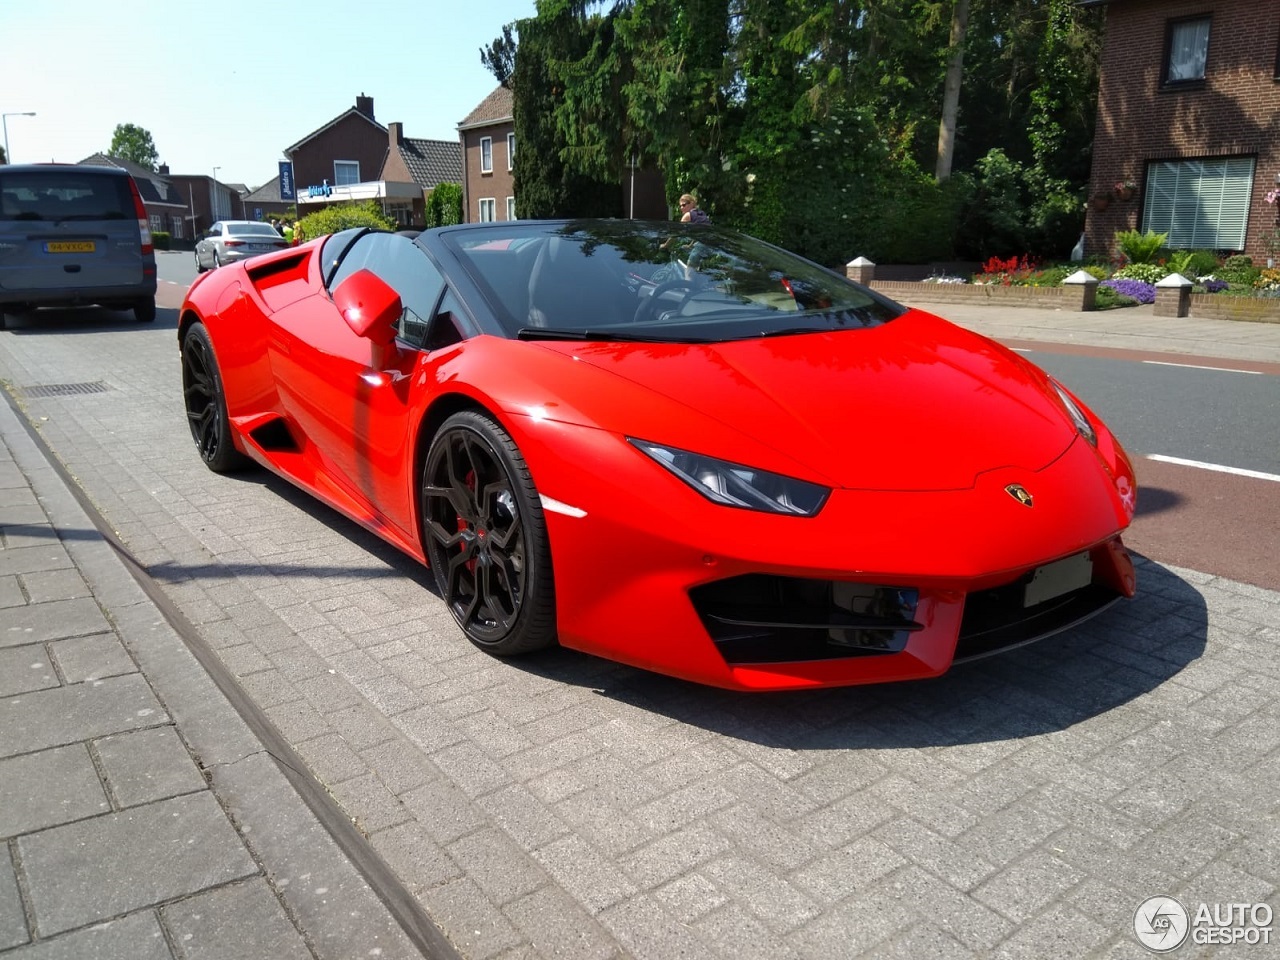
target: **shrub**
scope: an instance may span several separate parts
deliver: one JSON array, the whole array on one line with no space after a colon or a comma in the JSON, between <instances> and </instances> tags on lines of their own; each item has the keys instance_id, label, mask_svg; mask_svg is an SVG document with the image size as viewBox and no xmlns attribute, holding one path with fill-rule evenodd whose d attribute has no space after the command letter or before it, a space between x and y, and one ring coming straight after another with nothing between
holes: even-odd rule
<instances>
[{"instance_id":1,"label":"shrub","mask_svg":"<svg viewBox=\"0 0 1280 960\"><path fill-rule=\"evenodd\" d=\"M1133 230L1116 232L1115 237L1116 247L1130 263L1147 264L1154 262L1158 255L1163 250L1168 238L1168 234L1148 231L1144 234Z\"/></svg>"},{"instance_id":2,"label":"shrub","mask_svg":"<svg viewBox=\"0 0 1280 960\"><path fill-rule=\"evenodd\" d=\"M1103 289L1109 289L1124 297L1129 297L1140 303L1154 303L1156 293L1154 284L1134 279L1122 279L1104 280L1099 286L1099 293Z\"/></svg>"},{"instance_id":3,"label":"shrub","mask_svg":"<svg viewBox=\"0 0 1280 960\"><path fill-rule=\"evenodd\" d=\"M398 229L398 224L393 220L385 216L375 201L367 201L362 203L353 203L331 206L303 218L300 224L304 241L313 239L353 227L363 226L392 231Z\"/></svg>"},{"instance_id":4,"label":"shrub","mask_svg":"<svg viewBox=\"0 0 1280 960\"><path fill-rule=\"evenodd\" d=\"M1243 284L1251 286L1260 274L1261 270L1253 265L1252 258L1246 255L1239 254L1227 257L1219 267L1213 271L1216 276L1233 284Z\"/></svg>"},{"instance_id":5,"label":"shrub","mask_svg":"<svg viewBox=\"0 0 1280 960\"><path fill-rule=\"evenodd\" d=\"M1168 275L1170 271L1166 268L1155 264L1137 263L1132 263L1116 271L1112 276L1112 279L1123 280L1137 280L1149 284L1154 284Z\"/></svg>"},{"instance_id":6,"label":"shrub","mask_svg":"<svg viewBox=\"0 0 1280 960\"><path fill-rule=\"evenodd\" d=\"M1188 252L1190 256L1186 268L1191 272L1182 274L1188 278L1206 275L1216 275L1219 267L1219 257L1211 250L1193 250Z\"/></svg>"},{"instance_id":7,"label":"shrub","mask_svg":"<svg viewBox=\"0 0 1280 960\"><path fill-rule=\"evenodd\" d=\"M463 194L461 185L453 183L440 183L432 190L426 201L426 226L430 228L458 224L463 222Z\"/></svg>"},{"instance_id":8,"label":"shrub","mask_svg":"<svg viewBox=\"0 0 1280 960\"><path fill-rule=\"evenodd\" d=\"M1096 291L1095 304L1095 309L1104 310L1137 305L1138 301L1131 297L1120 294L1112 287L1101 283Z\"/></svg>"},{"instance_id":9,"label":"shrub","mask_svg":"<svg viewBox=\"0 0 1280 960\"><path fill-rule=\"evenodd\" d=\"M171 250L171 233L164 231L152 231L152 238L153 245L156 250Z\"/></svg>"}]
</instances>

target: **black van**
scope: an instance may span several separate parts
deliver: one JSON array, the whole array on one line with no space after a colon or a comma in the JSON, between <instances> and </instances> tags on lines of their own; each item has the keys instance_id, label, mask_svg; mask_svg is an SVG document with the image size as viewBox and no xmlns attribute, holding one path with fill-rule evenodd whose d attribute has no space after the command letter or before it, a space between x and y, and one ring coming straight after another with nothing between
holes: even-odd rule
<instances>
[{"instance_id":1,"label":"black van","mask_svg":"<svg viewBox=\"0 0 1280 960\"><path fill-rule=\"evenodd\" d=\"M126 171L112 167L83 165L33 164L0 166L0 330L4 327L4 311L17 312L37 307L91 304L132 310L140 323L155 320L156 262L146 211L135 181Z\"/></svg>"}]
</instances>

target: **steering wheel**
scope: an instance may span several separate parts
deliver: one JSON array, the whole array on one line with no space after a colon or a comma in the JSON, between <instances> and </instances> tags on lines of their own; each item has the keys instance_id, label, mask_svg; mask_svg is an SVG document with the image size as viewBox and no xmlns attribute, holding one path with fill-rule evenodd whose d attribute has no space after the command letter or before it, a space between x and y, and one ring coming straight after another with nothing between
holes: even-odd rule
<instances>
[{"instance_id":1,"label":"steering wheel","mask_svg":"<svg viewBox=\"0 0 1280 960\"><path fill-rule=\"evenodd\" d=\"M674 303L673 308L677 313L694 294L696 289L694 281L687 279L680 278L662 282L654 289L651 295L643 300L637 310L633 319L634 323L646 323L655 319L658 309L658 303L660 299L672 291L684 289L684 294Z\"/></svg>"}]
</instances>

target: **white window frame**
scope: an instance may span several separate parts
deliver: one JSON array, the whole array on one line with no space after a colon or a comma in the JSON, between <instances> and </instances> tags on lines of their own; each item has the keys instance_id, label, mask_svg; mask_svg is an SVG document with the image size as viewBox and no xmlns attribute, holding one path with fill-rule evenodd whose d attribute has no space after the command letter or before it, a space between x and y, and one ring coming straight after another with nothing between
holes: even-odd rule
<instances>
[{"instance_id":1,"label":"white window frame","mask_svg":"<svg viewBox=\"0 0 1280 960\"><path fill-rule=\"evenodd\" d=\"M506 197L507 221L513 221L517 219L515 205L515 197L513 196Z\"/></svg>"},{"instance_id":2,"label":"white window frame","mask_svg":"<svg viewBox=\"0 0 1280 960\"><path fill-rule=\"evenodd\" d=\"M494 222L496 218L496 202L495 198L480 198L478 201L478 222Z\"/></svg>"},{"instance_id":3,"label":"white window frame","mask_svg":"<svg viewBox=\"0 0 1280 960\"><path fill-rule=\"evenodd\" d=\"M162 222L163 223L162 217L158 214L151 214L149 217L149 226L152 233L163 232Z\"/></svg>"},{"instance_id":4,"label":"white window frame","mask_svg":"<svg viewBox=\"0 0 1280 960\"><path fill-rule=\"evenodd\" d=\"M509 172L513 170L514 164L515 142L515 133L510 131L507 135L507 146L508 164L507 169Z\"/></svg>"},{"instance_id":5,"label":"white window frame","mask_svg":"<svg viewBox=\"0 0 1280 960\"><path fill-rule=\"evenodd\" d=\"M343 186L362 182L360 175L360 166L359 161L345 160L334 160L334 175L333 186ZM346 171L349 173L354 168L354 179L345 179L343 175L340 171Z\"/></svg>"},{"instance_id":6,"label":"white window frame","mask_svg":"<svg viewBox=\"0 0 1280 960\"><path fill-rule=\"evenodd\" d=\"M1199 249L1244 250L1256 168L1254 156L1151 161L1147 165L1142 224L1144 229L1168 234L1167 246L1171 249Z\"/></svg>"},{"instance_id":7,"label":"white window frame","mask_svg":"<svg viewBox=\"0 0 1280 960\"><path fill-rule=\"evenodd\" d=\"M1211 33L1211 18L1206 15L1170 21L1167 28L1164 81L1166 85L1203 82L1205 76Z\"/></svg>"},{"instance_id":8,"label":"white window frame","mask_svg":"<svg viewBox=\"0 0 1280 960\"><path fill-rule=\"evenodd\" d=\"M493 173L492 143L492 137L482 137L480 140L480 169L481 173Z\"/></svg>"}]
</instances>

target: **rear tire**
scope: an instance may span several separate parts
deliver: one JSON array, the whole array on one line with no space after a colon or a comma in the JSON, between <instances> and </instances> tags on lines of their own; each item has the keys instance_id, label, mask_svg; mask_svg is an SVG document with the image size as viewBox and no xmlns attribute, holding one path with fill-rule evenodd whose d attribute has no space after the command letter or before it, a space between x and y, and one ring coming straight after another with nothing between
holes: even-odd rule
<instances>
[{"instance_id":1,"label":"rear tire","mask_svg":"<svg viewBox=\"0 0 1280 960\"><path fill-rule=\"evenodd\" d=\"M154 322L156 315L156 302L154 297L150 297L136 302L133 307L133 311L137 322L144 323Z\"/></svg>"},{"instance_id":2,"label":"rear tire","mask_svg":"<svg viewBox=\"0 0 1280 960\"><path fill-rule=\"evenodd\" d=\"M198 452L209 469L219 473L232 472L247 465L248 459L235 448L230 428L223 385L209 336L203 324L196 322L189 328L183 338L181 352L184 401L189 425Z\"/></svg>"},{"instance_id":3,"label":"rear tire","mask_svg":"<svg viewBox=\"0 0 1280 960\"><path fill-rule=\"evenodd\" d=\"M476 411L462 411L447 418L432 441L423 469L421 485L424 548L442 597L469 640L484 651L501 657L534 652L555 643L555 599L549 543L541 503L526 464L511 436L489 416Z\"/></svg>"}]
</instances>

